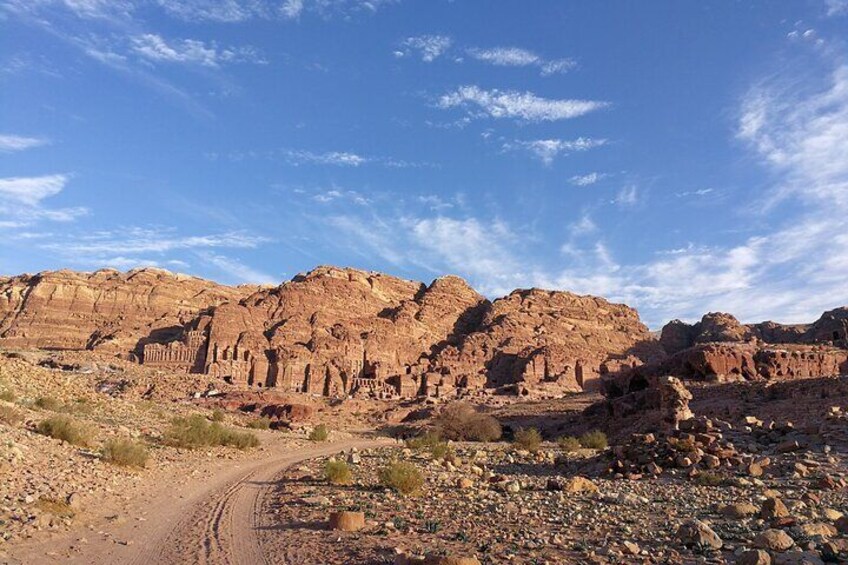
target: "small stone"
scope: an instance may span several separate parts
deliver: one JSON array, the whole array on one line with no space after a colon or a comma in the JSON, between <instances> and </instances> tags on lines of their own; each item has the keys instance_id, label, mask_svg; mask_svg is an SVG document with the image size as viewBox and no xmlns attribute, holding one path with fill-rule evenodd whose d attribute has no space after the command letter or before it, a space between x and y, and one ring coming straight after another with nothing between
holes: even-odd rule
<instances>
[{"instance_id":1,"label":"small stone","mask_svg":"<svg viewBox=\"0 0 848 565\"><path fill-rule=\"evenodd\" d=\"M736 562L737 565L771 565L772 561L770 556L766 551L757 549L758 550L750 550L743 552Z\"/></svg>"},{"instance_id":2,"label":"small stone","mask_svg":"<svg viewBox=\"0 0 848 565\"><path fill-rule=\"evenodd\" d=\"M791 537L782 530L774 529L769 529L762 532L755 537L753 541L754 545L759 548L774 551L785 551L793 546L794 542Z\"/></svg>"},{"instance_id":3,"label":"small stone","mask_svg":"<svg viewBox=\"0 0 848 565\"><path fill-rule=\"evenodd\" d=\"M638 544L626 540L623 544L626 551L628 553L631 555L637 555L640 553L641 549Z\"/></svg>"},{"instance_id":4,"label":"small stone","mask_svg":"<svg viewBox=\"0 0 848 565\"><path fill-rule=\"evenodd\" d=\"M760 512L760 516L765 520L772 520L778 518L783 518L789 516L789 511L781 499L772 496L763 502Z\"/></svg>"},{"instance_id":5,"label":"small stone","mask_svg":"<svg viewBox=\"0 0 848 565\"><path fill-rule=\"evenodd\" d=\"M734 519L742 519L752 517L758 513L757 507L749 503L736 503L721 507L720 512L726 517Z\"/></svg>"},{"instance_id":6,"label":"small stone","mask_svg":"<svg viewBox=\"0 0 848 565\"><path fill-rule=\"evenodd\" d=\"M681 525L677 531L676 536L679 541L684 545L688 547L690 546L709 547L713 549L720 549L723 545L721 538L706 524L699 520L692 520Z\"/></svg>"}]
</instances>

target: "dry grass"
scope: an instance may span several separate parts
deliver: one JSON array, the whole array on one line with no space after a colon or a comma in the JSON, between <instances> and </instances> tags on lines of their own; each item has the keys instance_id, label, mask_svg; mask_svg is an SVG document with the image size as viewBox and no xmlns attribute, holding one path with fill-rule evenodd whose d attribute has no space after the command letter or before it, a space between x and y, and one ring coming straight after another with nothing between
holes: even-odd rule
<instances>
[{"instance_id":1,"label":"dry grass","mask_svg":"<svg viewBox=\"0 0 848 565\"><path fill-rule=\"evenodd\" d=\"M23 421L23 413L14 406L7 404L0 404L0 422L13 426L18 424Z\"/></svg>"},{"instance_id":2,"label":"dry grass","mask_svg":"<svg viewBox=\"0 0 848 565\"><path fill-rule=\"evenodd\" d=\"M106 442L102 449L102 456L103 460L116 465L127 467L143 468L146 467L149 457L147 447L143 443L134 441L127 439L113 439Z\"/></svg>"},{"instance_id":3,"label":"dry grass","mask_svg":"<svg viewBox=\"0 0 848 565\"><path fill-rule=\"evenodd\" d=\"M50 411L57 412L63 411L64 406L61 402L56 399L52 397L46 396L41 396L34 401L33 405L37 408Z\"/></svg>"},{"instance_id":4,"label":"dry grass","mask_svg":"<svg viewBox=\"0 0 848 565\"><path fill-rule=\"evenodd\" d=\"M581 446L585 448L598 449L606 449L608 446L608 439L605 433L595 430L594 431L588 432L582 435L579 439Z\"/></svg>"},{"instance_id":5,"label":"dry grass","mask_svg":"<svg viewBox=\"0 0 848 565\"><path fill-rule=\"evenodd\" d=\"M330 460L326 462L324 469L324 476L328 483L336 485L348 485L352 483L352 472L348 464L344 461Z\"/></svg>"},{"instance_id":6,"label":"dry grass","mask_svg":"<svg viewBox=\"0 0 848 565\"><path fill-rule=\"evenodd\" d=\"M42 497L37 500L34 506L40 511L51 514L60 518L74 518L75 513L71 507L67 502L47 497Z\"/></svg>"},{"instance_id":7,"label":"dry grass","mask_svg":"<svg viewBox=\"0 0 848 565\"><path fill-rule=\"evenodd\" d=\"M310 433L308 438L312 441L321 442L326 441L329 437L330 429L324 424L318 424Z\"/></svg>"},{"instance_id":8,"label":"dry grass","mask_svg":"<svg viewBox=\"0 0 848 565\"><path fill-rule=\"evenodd\" d=\"M534 453L538 451L542 442L542 436L538 429L534 428L518 428L515 433L513 443L519 448Z\"/></svg>"},{"instance_id":9,"label":"dry grass","mask_svg":"<svg viewBox=\"0 0 848 565\"><path fill-rule=\"evenodd\" d=\"M84 447L90 445L92 441L92 432L88 427L76 422L67 416L57 415L46 419L40 422L37 427L38 432L47 436L64 441L70 444Z\"/></svg>"},{"instance_id":10,"label":"dry grass","mask_svg":"<svg viewBox=\"0 0 848 565\"><path fill-rule=\"evenodd\" d=\"M575 437L571 436L564 436L557 439L557 443L561 449L562 449L566 452L574 452L581 448L581 443L579 439Z\"/></svg>"},{"instance_id":11,"label":"dry grass","mask_svg":"<svg viewBox=\"0 0 848 565\"><path fill-rule=\"evenodd\" d=\"M255 435L249 432L240 432L224 427L218 422L210 422L203 416L198 413L187 418L177 418L172 421L171 425L165 433L165 440L167 444L176 447L192 449L215 446L231 446L240 449L245 449L258 446L260 442Z\"/></svg>"},{"instance_id":12,"label":"dry grass","mask_svg":"<svg viewBox=\"0 0 848 565\"><path fill-rule=\"evenodd\" d=\"M379 471L379 477L380 483L384 486L406 496L419 493L424 484L424 478L420 470L414 465L408 462L404 462L394 461Z\"/></svg>"},{"instance_id":13,"label":"dry grass","mask_svg":"<svg viewBox=\"0 0 848 565\"><path fill-rule=\"evenodd\" d=\"M270 429L271 425L271 420L267 417L261 417L254 419L247 422L246 427L253 429L257 429L266 430Z\"/></svg>"},{"instance_id":14,"label":"dry grass","mask_svg":"<svg viewBox=\"0 0 848 565\"><path fill-rule=\"evenodd\" d=\"M457 441L495 441L501 437L502 431L500 423L493 417L478 412L473 406L463 403L454 403L445 407L436 419L435 424L441 436L446 439Z\"/></svg>"}]
</instances>

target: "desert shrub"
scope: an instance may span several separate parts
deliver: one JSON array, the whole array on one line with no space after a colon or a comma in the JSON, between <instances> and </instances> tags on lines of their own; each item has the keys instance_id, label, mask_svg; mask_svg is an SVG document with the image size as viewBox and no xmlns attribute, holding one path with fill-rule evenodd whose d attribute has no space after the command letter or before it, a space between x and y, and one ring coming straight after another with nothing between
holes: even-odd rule
<instances>
[{"instance_id":1,"label":"desert shrub","mask_svg":"<svg viewBox=\"0 0 848 565\"><path fill-rule=\"evenodd\" d=\"M257 436L250 432L241 432L230 429L225 429L221 440L220 445L233 447L242 450L259 446L260 442Z\"/></svg>"},{"instance_id":2,"label":"desert shrub","mask_svg":"<svg viewBox=\"0 0 848 565\"><path fill-rule=\"evenodd\" d=\"M40 497L35 503L36 508L43 512L51 514L60 518L74 518L75 513L71 507L67 502L48 497Z\"/></svg>"},{"instance_id":3,"label":"desert shrub","mask_svg":"<svg viewBox=\"0 0 848 565\"><path fill-rule=\"evenodd\" d=\"M442 438L457 441L465 440L470 441L494 441L500 438L502 433L501 425L494 417L479 413L473 406L463 403L454 403L445 407L436 419L435 424Z\"/></svg>"},{"instance_id":4,"label":"desert shrub","mask_svg":"<svg viewBox=\"0 0 848 565\"><path fill-rule=\"evenodd\" d=\"M0 405L0 422L10 425L15 425L19 423L23 420L23 415L16 407L9 405Z\"/></svg>"},{"instance_id":5,"label":"desert shrub","mask_svg":"<svg viewBox=\"0 0 848 565\"><path fill-rule=\"evenodd\" d=\"M102 449L102 456L103 460L113 464L121 466L142 468L146 467L148 459L148 453L147 448L143 443L134 441L127 439L111 439L105 443Z\"/></svg>"},{"instance_id":6,"label":"desert shrub","mask_svg":"<svg viewBox=\"0 0 848 565\"><path fill-rule=\"evenodd\" d=\"M575 437L571 436L563 436L557 439L557 443L561 449L562 449L566 452L573 452L577 450L582 447L579 439Z\"/></svg>"},{"instance_id":7,"label":"desert shrub","mask_svg":"<svg viewBox=\"0 0 848 565\"><path fill-rule=\"evenodd\" d=\"M435 446L443 442L443 441L439 432L435 430L431 430L407 440L406 443L407 447L418 450L421 449L431 449Z\"/></svg>"},{"instance_id":8,"label":"desert shrub","mask_svg":"<svg viewBox=\"0 0 848 565\"><path fill-rule=\"evenodd\" d=\"M212 411L210 417L211 421L219 423L225 421L225 414L223 410L217 408Z\"/></svg>"},{"instance_id":9,"label":"desert shrub","mask_svg":"<svg viewBox=\"0 0 848 565\"><path fill-rule=\"evenodd\" d=\"M337 460L329 460L325 463L324 470L324 477L330 484L339 485L349 485L352 481L352 473L350 467L346 462Z\"/></svg>"},{"instance_id":10,"label":"desert shrub","mask_svg":"<svg viewBox=\"0 0 848 565\"><path fill-rule=\"evenodd\" d=\"M0 400L8 402L15 402L17 398L16 394L10 389L6 388L2 388L0 391Z\"/></svg>"},{"instance_id":11,"label":"desert shrub","mask_svg":"<svg viewBox=\"0 0 848 565\"><path fill-rule=\"evenodd\" d=\"M220 423L207 421L201 414L196 414L186 418L178 418L174 419L165 434L166 443L176 447L193 449L201 447L218 446L230 446L243 449L259 445L259 440L254 434L247 432L240 432L223 427Z\"/></svg>"},{"instance_id":12,"label":"desert shrub","mask_svg":"<svg viewBox=\"0 0 848 565\"><path fill-rule=\"evenodd\" d=\"M324 424L319 424L310 432L309 436L309 440L318 442L326 441L329 437L330 429Z\"/></svg>"},{"instance_id":13,"label":"desert shrub","mask_svg":"<svg viewBox=\"0 0 848 565\"><path fill-rule=\"evenodd\" d=\"M379 480L382 485L395 491L403 495L412 495L418 493L424 484L424 479L420 470L414 465L408 462L393 461L379 471Z\"/></svg>"},{"instance_id":14,"label":"desert shrub","mask_svg":"<svg viewBox=\"0 0 848 565\"><path fill-rule=\"evenodd\" d=\"M519 448L534 453L538 451L542 442L542 436L538 429L534 428L518 428L515 432L513 442Z\"/></svg>"},{"instance_id":15,"label":"desert shrub","mask_svg":"<svg viewBox=\"0 0 848 565\"><path fill-rule=\"evenodd\" d=\"M712 472L706 471L698 474L696 480L700 485L705 486L720 486L724 481L723 477L717 474Z\"/></svg>"},{"instance_id":16,"label":"desert shrub","mask_svg":"<svg viewBox=\"0 0 848 565\"><path fill-rule=\"evenodd\" d=\"M249 421L245 426L252 429L257 429L266 430L270 429L271 423L270 418L266 417L260 417Z\"/></svg>"},{"instance_id":17,"label":"desert shrub","mask_svg":"<svg viewBox=\"0 0 848 565\"><path fill-rule=\"evenodd\" d=\"M608 440L606 434L598 430L594 430L583 434L579 440L582 447L594 449L606 449L608 446Z\"/></svg>"},{"instance_id":18,"label":"desert shrub","mask_svg":"<svg viewBox=\"0 0 848 565\"><path fill-rule=\"evenodd\" d=\"M452 449L450 445L446 442L442 441L432 445L429 449L432 457L437 460L448 459L452 459L454 454Z\"/></svg>"},{"instance_id":19,"label":"desert shrub","mask_svg":"<svg viewBox=\"0 0 848 565\"><path fill-rule=\"evenodd\" d=\"M86 427L74 421L70 418L66 416L54 416L40 422L37 427L38 432L44 435L78 446L85 446L91 444L91 431Z\"/></svg>"},{"instance_id":20,"label":"desert shrub","mask_svg":"<svg viewBox=\"0 0 848 565\"><path fill-rule=\"evenodd\" d=\"M56 412L62 411L64 408L63 404L55 398L47 396L42 396L37 398L34 402L34 406L40 409Z\"/></svg>"}]
</instances>

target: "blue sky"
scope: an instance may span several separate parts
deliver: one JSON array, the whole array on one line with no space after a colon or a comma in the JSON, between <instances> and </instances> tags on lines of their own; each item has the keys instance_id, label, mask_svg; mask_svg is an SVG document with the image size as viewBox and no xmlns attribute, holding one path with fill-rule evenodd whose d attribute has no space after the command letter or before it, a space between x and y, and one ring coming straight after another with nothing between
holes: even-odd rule
<instances>
[{"instance_id":1,"label":"blue sky","mask_svg":"<svg viewBox=\"0 0 848 565\"><path fill-rule=\"evenodd\" d=\"M708 311L729 311L746 321L806 322L848 299L848 0L722 2L386 0L0 0L0 273L11 274L61 268L88 270L152 265L226 282L278 282L320 264L348 265L426 281L446 273L460 274L490 298L530 285L593 294L634 305L653 328L672 318L694 319Z\"/></svg>"}]
</instances>

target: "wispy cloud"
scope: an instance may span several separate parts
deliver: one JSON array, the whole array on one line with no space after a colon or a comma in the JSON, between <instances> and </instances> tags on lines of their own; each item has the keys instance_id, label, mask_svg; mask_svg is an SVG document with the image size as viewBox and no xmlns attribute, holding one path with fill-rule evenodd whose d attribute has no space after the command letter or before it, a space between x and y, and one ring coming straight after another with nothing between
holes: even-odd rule
<instances>
[{"instance_id":1,"label":"wispy cloud","mask_svg":"<svg viewBox=\"0 0 848 565\"><path fill-rule=\"evenodd\" d=\"M471 85L462 87L441 97L438 102L439 107L444 109L470 106L478 111L471 115L481 115L496 118L510 118L532 122L565 120L575 118L608 107L609 103L601 101L564 99L548 99L537 96L531 92L501 91L496 89L484 90L477 86Z\"/></svg>"},{"instance_id":2,"label":"wispy cloud","mask_svg":"<svg viewBox=\"0 0 848 565\"><path fill-rule=\"evenodd\" d=\"M528 151L547 165L551 164L555 158L561 155L566 155L570 153L583 151L602 146L606 144L606 139L601 139L585 138L581 137L573 140L552 139L548 139L525 141L519 140L503 144L505 150L519 150Z\"/></svg>"},{"instance_id":3,"label":"wispy cloud","mask_svg":"<svg viewBox=\"0 0 848 565\"><path fill-rule=\"evenodd\" d=\"M247 265L238 259L217 253L209 252L198 252L198 256L205 262L213 266L226 276L227 282L262 284L276 285L280 282L279 278L258 270Z\"/></svg>"},{"instance_id":4,"label":"wispy cloud","mask_svg":"<svg viewBox=\"0 0 848 565\"><path fill-rule=\"evenodd\" d=\"M283 150L284 157L293 165L308 164L312 164L342 166L357 167L370 161L369 159L358 154L350 152L343 152L335 151L319 153L303 150Z\"/></svg>"},{"instance_id":5,"label":"wispy cloud","mask_svg":"<svg viewBox=\"0 0 848 565\"><path fill-rule=\"evenodd\" d=\"M825 0L826 12L828 17L848 15L848 0Z\"/></svg>"},{"instance_id":6,"label":"wispy cloud","mask_svg":"<svg viewBox=\"0 0 848 565\"><path fill-rule=\"evenodd\" d=\"M29 137L7 134L0 134L0 152L9 152L20 151L45 145L49 142L45 139L41 138Z\"/></svg>"},{"instance_id":7,"label":"wispy cloud","mask_svg":"<svg viewBox=\"0 0 848 565\"><path fill-rule=\"evenodd\" d=\"M396 3L397 0L220 0L158 0L158 4L170 15L188 21L210 21L224 23L237 23L255 19L279 19L296 20L306 13L313 13L325 18L336 16L346 17L359 13L373 13L385 5Z\"/></svg>"},{"instance_id":8,"label":"wispy cloud","mask_svg":"<svg viewBox=\"0 0 848 565\"><path fill-rule=\"evenodd\" d=\"M64 222L72 221L88 213L87 209L82 207L54 208L46 206L43 201L60 193L65 188L70 176L61 174L36 177L18 177L0 178L0 227L9 228L19 228L29 226L40 220Z\"/></svg>"},{"instance_id":9,"label":"wispy cloud","mask_svg":"<svg viewBox=\"0 0 848 565\"><path fill-rule=\"evenodd\" d=\"M424 62L431 62L444 54L450 49L452 42L451 37L440 35L423 35L421 36L408 37L401 42L399 51L395 51L395 56L400 57L408 56L413 53L417 53Z\"/></svg>"},{"instance_id":10,"label":"wispy cloud","mask_svg":"<svg viewBox=\"0 0 848 565\"><path fill-rule=\"evenodd\" d=\"M595 172L591 172L583 175L578 175L572 176L569 180L570 183L574 185L583 187L593 185L607 176L606 174L602 173Z\"/></svg>"},{"instance_id":11,"label":"wispy cloud","mask_svg":"<svg viewBox=\"0 0 848 565\"><path fill-rule=\"evenodd\" d=\"M619 190L612 202L617 205L623 207L629 207L635 205L639 200L639 190L635 184L627 184Z\"/></svg>"},{"instance_id":12,"label":"wispy cloud","mask_svg":"<svg viewBox=\"0 0 848 565\"><path fill-rule=\"evenodd\" d=\"M151 228L132 227L117 231L102 231L77 235L71 234L60 242L43 243L42 248L63 254L90 257L101 257L109 255L133 255L149 253L164 253L180 250L210 249L219 248L252 249L271 240L265 237L237 231L217 234L185 236L179 235L174 228Z\"/></svg>"},{"instance_id":13,"label":"wispy cloud","mask_svg":"<svg viewBox=\"0 0 848 565\"><path fill-rule=\"evenodd\" d=\"M222 64L244 62L263 64L268 62L261 57L255 48L249 46L220 48L213 42L208 44L202 41L191 39L168 41L156 34L149 33L133 37L131 41L131 48L133 52L150 61L159 62L194 64L210 67L217 67Z\"/></svg>"},{"instance_id":14,"label":"wispy cloud","mask_svg":"<svg viewBox=\"0 0 848 565\"><path fill-rule=\"evenodd\" d=\"M498 66L526 67L530 66L539 68L541 75L546 76L568 72L576 67L576 61L566 58L548 60L531 51L516 47L496 47L487 49L475 48L468 49L467 53L473 58L483 62Z\"/></svg>"}]
</instances>

